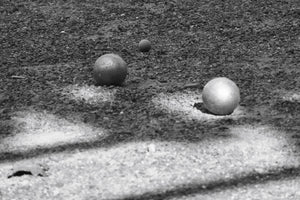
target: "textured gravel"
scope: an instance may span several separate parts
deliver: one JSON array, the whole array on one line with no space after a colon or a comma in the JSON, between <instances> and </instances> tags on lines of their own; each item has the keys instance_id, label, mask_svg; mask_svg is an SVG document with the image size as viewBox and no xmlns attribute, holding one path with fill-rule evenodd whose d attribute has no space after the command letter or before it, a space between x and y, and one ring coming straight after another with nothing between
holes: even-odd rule
<instances>
[{"instance_id":1,"label":"textured gravel","mask_svg":"<svg viewBox=\"0 0 300 200\"><path fill-rule=\"evenodd\" d=\"M42 1L2 0L0 4L0 41L1 45L0 74L0 200L58 199L107 200L181 199L292 200L300 200L300 147L300 99L300 36L299 0L286 0L244 1L226 0L152 1L124 0L120 2L110 0L68 1ZM228 116L215 116L203 111L201 92L206 81L218 76L228 77L240 87L242 101L233 114ZM125 84L119 87L95 87L91 72L95 59L106 53L117 53L128 63L129 74ZM153 46L148 53L138 52L138 42L142 39L148 39Z\"/></svg>"}]
</instances>

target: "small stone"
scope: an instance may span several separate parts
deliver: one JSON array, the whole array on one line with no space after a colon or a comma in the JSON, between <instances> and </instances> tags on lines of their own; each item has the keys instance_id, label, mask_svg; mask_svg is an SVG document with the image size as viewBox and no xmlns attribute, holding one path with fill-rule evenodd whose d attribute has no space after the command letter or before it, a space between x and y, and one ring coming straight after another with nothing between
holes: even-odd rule
<instances>
[{"instance_id":1,"label":"small stone","mask_svg":"<svg viewBox=\"0 0 300 200\"><path fill-rule=\"evenodd\" d=\"M155 144L151 143L153 144L149 144L147 150L148 152L152 153L156 151L156 147Z\"/></svg>"}]
</instances>

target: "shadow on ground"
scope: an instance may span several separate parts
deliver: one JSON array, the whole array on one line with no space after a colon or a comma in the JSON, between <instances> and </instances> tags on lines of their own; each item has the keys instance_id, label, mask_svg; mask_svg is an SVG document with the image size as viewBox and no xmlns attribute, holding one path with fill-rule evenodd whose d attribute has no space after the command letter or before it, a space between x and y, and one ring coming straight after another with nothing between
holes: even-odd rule
<instances>
[{"instance_id":1,"label":"shadow on ground","mask_svg":"<svg viewBox=\"0 0 300 200\"><path fill-rule=\"evenodd\" d=\"M64 152L71 152L77 150L84 150L96 148L110 148L115 145L135 141L148 141L155 140L196 143L201 142L207 139L220 140L224 140L232 138L228 128L236 125L255 124L271 125L271 127L277 128L286 133L287 140L294 143L294 140L299 140L299 135L288 126L283 124L288 121L294 125L297 118L290 117L290 119L283 120L281 115L285 115L288 113L294 113L297 117L297 111L299 107L299 103L291 103L283 101L280 106L273 105L273 107L267 108L267 112L276 108L276 107L280 107L277 114L275 115L280 117L278 118L263 119L267 116L255 116L255 113L250 113L246 116L243 116L237 119L226 118L211 122L203 122L195 120L185 121L187 120L182 120L178 121L178 117L167 114L169 116L162 116L158 121L162 119L174 122L172 127L169 122L165 124L169 127L154 127L158 124L153 124L143 130L135 130L128 129L124 131L111 130L107 137L99 137L98 139L91 141L78 142L55 145L48 147L43 147L41 146L37 148L21 151L10 151L0 152L0 163L4 163L6 162L26 159L44 155L45 154L52 154ZM14 128L3 124L0 124L1 134L10 135L10 131ZM93 127L98 122L85 122ZM203 106L199 103L196 108L202 111ZM300 142L297 143L297 151L299 151ZM156 117L147 116L151 119ZM147 124L144 120L142 124Z\"/></svg>"},{"instance_id":2,"label":"shadow on ground","mask_svg":"<svg viewBox=\"0 0 300 200\"><path fill-rule=\"evenodd\" d=\"M111 148L116 145L124 144L129 143L134 141L139 142L143 142L155 140L174 142L186 142L195 143L213 139L214 141L219 140L226 140L232 137L228 127L224 126L218 126L214 123L210 124L207 124L199 130L194 130L185 135L184 131L174 135L174 132L170 131L166 131L164 135L162 135L162 130L159 132L155 132L156 136L152 134L150 137L142 130L143 134L139 135L133 131L127 131L111 132L105 136L100 136L96 139L91 141L82 141L66 143L66 142L59 144L54 144L51 146L44 146L40 145L34 148L28 148L24 150L10 150L0 152L0 163L4 163L14 161L22 160L41 156L49 154L55 154L65 152L82 151L90 149L105 148ZM7 131L4 135L11 135L10 131L15 127L6 127ZM204 132L204 130L211 130L208 132ZM202 125L199 121L197 125ZM228 119L224 120L228 122Z\"/></svg>"}]
</instances>

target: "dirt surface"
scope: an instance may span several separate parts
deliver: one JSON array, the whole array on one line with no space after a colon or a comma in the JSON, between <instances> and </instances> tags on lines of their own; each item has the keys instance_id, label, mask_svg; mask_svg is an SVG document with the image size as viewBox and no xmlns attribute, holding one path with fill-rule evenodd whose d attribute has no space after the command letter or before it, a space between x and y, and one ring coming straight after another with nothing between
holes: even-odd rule
<instances>
[{"instance_id":1,"label":"dirt surface","mask_svg":"<svg viewBox=\"0 0 300 200\"><path fill-rule=\"evenodd\" d=\"M1 19L0 24L1 57L0 64L0 199L190 199L300 199L300 65L300 2L296 0L237 1L233 0L143 1L138 0L108 1L93 0L77 1L41 1L2 0L0 4ZM201 90L207 81L220 75L229 78L237 84L241 92L241 103L232 115L225 116L215 116L202 110ZM124 85L117 87L111 86L95 87L92 75L92 67L97 58L106 53L116 53L126 61L129 68L129 75ZM137 50L140 39L148 39L152 45L150 52L142 53Z\"/></svg>"}]
</instances>

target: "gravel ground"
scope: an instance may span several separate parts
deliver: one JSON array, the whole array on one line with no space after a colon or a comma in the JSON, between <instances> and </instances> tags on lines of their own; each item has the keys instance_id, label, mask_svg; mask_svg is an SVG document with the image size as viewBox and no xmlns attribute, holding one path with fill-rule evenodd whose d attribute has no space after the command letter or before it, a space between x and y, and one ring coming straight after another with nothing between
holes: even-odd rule
<instances>
[{"instance_id":1,"label":"gravel ground","mask_svg":"<svg viewBox=\"0 0 300 200\"><path fill-rule=\"evenodd\" d=\"M108 0L70 1L41 1L3 0L0 5L1 18L0 23L1 60L0 89L0 200L19 199L113 199L118 200L159 199L203 199L300 200L300 139L300 67L300 3L295 0L236 1L229 0L149 1L126 0L119 2ZM235 112L227 116L216 116L203 111L201 92L205 83L214 77L227 76L239 86L241 93L241 102ZM117 53L128 63L129 75L124 85L96 87L92 78L92 67L96 59L104 53ZM145 37L151 41L152 49L147 53L138 52L138 42Z\"/></svg>"}]
</instances>

